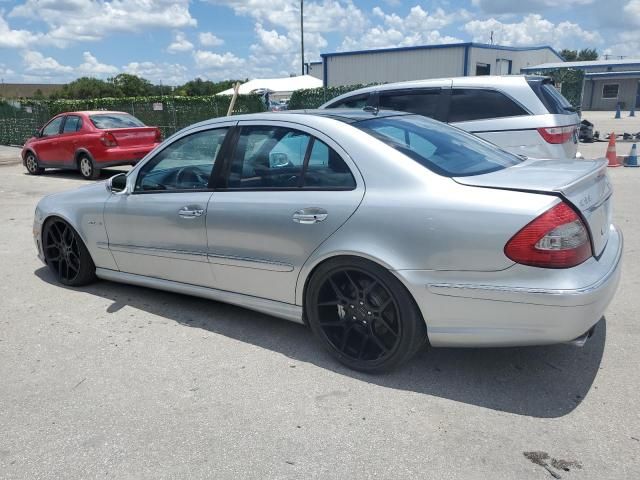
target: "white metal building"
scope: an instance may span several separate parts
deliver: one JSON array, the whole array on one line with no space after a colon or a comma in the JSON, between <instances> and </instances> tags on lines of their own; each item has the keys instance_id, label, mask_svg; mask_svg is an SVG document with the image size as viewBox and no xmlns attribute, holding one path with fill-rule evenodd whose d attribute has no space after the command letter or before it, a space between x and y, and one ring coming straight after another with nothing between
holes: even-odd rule
<instances>
[{"instance_id":1,"label":"white metal building","mask_svg":"<svg viewBox=\"0 0 640 480\"><path fill-rule=\"evenodd\" d=\"M527 47L511 47L473 43L447 44L332 53L322 54L323 82L325 86L379 83L446 77L485 75L518 74L525 67L542 63L562 61L560 55L549 46Z\"/></svg>"}]
</instances>

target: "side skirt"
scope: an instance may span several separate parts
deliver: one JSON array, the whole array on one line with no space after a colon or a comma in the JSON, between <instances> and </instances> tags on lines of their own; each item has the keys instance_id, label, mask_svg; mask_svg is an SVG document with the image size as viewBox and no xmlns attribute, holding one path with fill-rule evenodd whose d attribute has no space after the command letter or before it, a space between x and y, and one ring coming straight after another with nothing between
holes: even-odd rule
<instances>
[{"instance_id":1,"label":"side skirt","mask_svg":"<svg viewBox=\"0 0 640 480\"><path fill-rule=\"evenodd\" d=\"M301 306L231 292L172 281L139 275L101 268L96 268L96 276L105 280L124 283L194 296L231 304L288 320L297 323L303 324Z\"/></svg>"}]
</instances>

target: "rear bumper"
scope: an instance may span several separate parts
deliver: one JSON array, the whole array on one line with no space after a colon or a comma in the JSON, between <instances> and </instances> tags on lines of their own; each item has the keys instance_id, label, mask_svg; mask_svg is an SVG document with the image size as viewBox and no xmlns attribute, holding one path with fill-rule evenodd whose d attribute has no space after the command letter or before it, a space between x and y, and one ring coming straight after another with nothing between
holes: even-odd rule
<instances>
[{"instance_id":1,"label":"rear bumper","mask_svg":"<svg viewBox=\"0 0 640 480\"><path fill-rule=\"evenodd\" d=\"M592 258L575 268L555 270L516 265L498 272L442 272L407 270L394 272L405 284L413 294L427 324L429 339L433 346L462 346L467 347L541 345L571 341L588 331L603 315L616 291L620 277L623 240L621 232L612 226L607 246L598 260Z\"/></svg>"},{"instance_id":2,"label":"rear bumper","mask_svg":"<svg viewBox=\"0 0 640 480\"><path fill-rule=\"evenodd\" d=\"M151 145L131 147L115 147L105 149L94 156L95 163L101 167L107 166L111 166L137 163L141 159L159 145L157 143Z\"/></svg>"}]
</instances>

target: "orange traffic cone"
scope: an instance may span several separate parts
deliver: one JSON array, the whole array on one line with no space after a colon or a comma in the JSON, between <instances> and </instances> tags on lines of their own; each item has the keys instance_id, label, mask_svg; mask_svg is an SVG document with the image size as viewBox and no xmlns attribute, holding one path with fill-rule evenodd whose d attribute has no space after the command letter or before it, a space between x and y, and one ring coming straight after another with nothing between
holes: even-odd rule
<instances>
[{"instance_id":1,"label":"orange traffic cone","mask_svg":"<svg viewBox=\"0 0 640 480\"><path fill-rule=\"evenodd\" d=\"M609 139L609 142L606 153L606 157L608 161L608 167L619 167L623 165L618 161L616 151L616 137L614 132L612 132Z\"/></svg>"}]
</instances>

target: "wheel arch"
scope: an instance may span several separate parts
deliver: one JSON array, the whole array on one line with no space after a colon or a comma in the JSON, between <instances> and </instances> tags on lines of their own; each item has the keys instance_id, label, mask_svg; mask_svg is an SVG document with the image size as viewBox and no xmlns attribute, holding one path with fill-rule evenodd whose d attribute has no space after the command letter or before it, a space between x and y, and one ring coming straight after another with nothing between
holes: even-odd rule
<instances>
[{"instance_id":1,"label":"wheel arch","mask_svg":"<svg viewBox=\"0 0 640 480\"><path fill-rule=\"evenodd\" d=\"M21 153L22 158L23 166L26 165L26 158L29 153L32 153L36 158L36 160L39 160L36 151L31 147L27 147L26 149L25 147Z\"/></svg>"},{"instance_id":2,"label":"wheel arch","mask_svg":"<svg viewBox=\"0 0 640 480\"><path fill-rule=\"evenodd\" d=\"M93 156L89 150L83 147L77 149L74 155L74 164L76 168L79 168L79 162L81 157L86 155L91 161L95 163L95 160Z\"/></svg>"},{"instance_id":3,"label":"wheel arch","mask_svg":"<svg viewBox=\"0 0 640 480\"><path fill-rule=\"evenodd\" d=\"M89 244L85 234L77 227L76 222L72 221L69 217L59 212L51 213L46 215L42 221L42 227L40 233L40 242L44 249L44 239L45 225L49 222L55 219L61 220L67 223L78 235L84 244L92 260L95 264L95 261L88 246Z\"/></svg>"}]
</instances>

